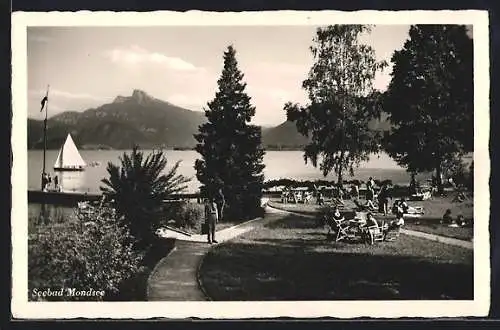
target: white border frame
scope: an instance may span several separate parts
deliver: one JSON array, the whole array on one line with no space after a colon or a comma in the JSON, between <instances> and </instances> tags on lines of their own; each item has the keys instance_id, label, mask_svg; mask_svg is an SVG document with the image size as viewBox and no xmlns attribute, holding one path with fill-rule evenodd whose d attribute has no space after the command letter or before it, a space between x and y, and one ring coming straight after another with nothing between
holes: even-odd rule
<instances>
[{"instance_id":1,"label":"white border frame","mask_svg":"<svg viewBox=\"0 0 500 330\"><path fill-rule=\"evenodd\" d=\"M232 319L286 317L314 318L327 316L345 318L364 317L445 317L484 316L488 314L490 299L489 212L490 201L489 188L490 163L489 154L489 36L487 11L462 10L458 11L366 11L350 12L328 11L306 12L283 11L265 12L217 13L195 11L185 12L152 12L146 13L124 12L48 12L38 13L15 12L12 16L12 101L13 108L12 135L13 166L12 171L12 214L11 218L12 234L12 313L15 318L117 318L145 319L154 317L181 318L195 317L204 318L227 318ZM475 163L474 230L474 300L468 301L363 301L251 302L71 302L28 302L27 271L27 101L27 26L160 26L215 25L220 26L249 25L325 25L333 23L338 24L473 24L474 50L474 70L475 142L474 159Z\"/></svg>"}]
</instances>

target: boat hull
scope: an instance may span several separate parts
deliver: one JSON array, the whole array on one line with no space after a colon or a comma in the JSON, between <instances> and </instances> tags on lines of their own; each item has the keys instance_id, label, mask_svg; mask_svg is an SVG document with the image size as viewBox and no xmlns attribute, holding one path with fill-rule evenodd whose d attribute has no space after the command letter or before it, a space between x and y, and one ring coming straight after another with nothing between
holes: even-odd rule
<instances>
[{"instance_id":1,"label":"boat hull","mask_svg":"<svg viewBox=\"0 0 500 330\"><path fill-rule=\"evenodd\" d=\"M76 167L74 168L58 167L54 167L54 170L57 171L83 171L86 169L82 167L80 168Z\"/></svg>"}]
</instances>

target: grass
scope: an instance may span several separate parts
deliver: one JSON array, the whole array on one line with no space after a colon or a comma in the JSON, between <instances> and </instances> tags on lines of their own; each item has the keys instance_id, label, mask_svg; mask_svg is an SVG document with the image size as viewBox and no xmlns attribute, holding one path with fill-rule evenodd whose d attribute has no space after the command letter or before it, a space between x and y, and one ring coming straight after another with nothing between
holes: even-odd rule
<instances>
[{"instance_id":1,"label":"grass","mask_svg":"<svg viewBox=\"0 0 500 330\"><path fill-rule=\"evenodd\" d=\"M200 277L207 293L212 299L220 301L277 300L341 300L468 299L473 299L473 251L418 238L402 235L395 242L381 242L371 246L360 243L337 243L327 240L324 229L318 228L315 220L293 215L278 215L278 219L268 216L260 227L232 241L213 248L205 258L200 270Z\"/></svg>"},{"instance_id":2,"label":"grass","mask_svg":"<svg viewBox=\"0 0 500 330\"><path fill-rule=\"evenodd\" d=\"M446 209L450 209L454 218L459 214L463 215L466 220L473 220L473 201L467 201L460 203L452 202L452 197L436 197L432 199L424 201L411 201L407 203L411 206L424 206L425 214L419 218L405 218L405 228L408 229L469 241L473 239L473 229L471 226L467 227L448 227L448 225L439 223ZM282 209L312 216L318 216L320 207L314 204L283 204L277 199L273 199L269 205ZM382 215L376 214L377 219L391 219L394 217L389 214L387 218ZM347 208L355 206L350 200L345 201Z\"/></svg>"}]
</instances>

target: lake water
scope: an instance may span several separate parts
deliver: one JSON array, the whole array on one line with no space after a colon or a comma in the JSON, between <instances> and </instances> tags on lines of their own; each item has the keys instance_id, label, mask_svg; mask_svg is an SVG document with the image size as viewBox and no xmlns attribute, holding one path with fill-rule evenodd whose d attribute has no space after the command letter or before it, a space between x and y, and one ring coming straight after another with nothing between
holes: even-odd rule
<instances>
[{"instance_id":1,"label":"lake water","mask_svg":"<svg viewBox=\"0 0 500 330\"><path fill-rule=\"evenodd\" d=\"M60 183L64 191L99 192L102 179L108 176L106 169L108 161L119 165L119 158L125 151L111 150L100 151L94 150L82 150L81 154L86 163L101 162L101 166L89 167L83 172L53 172L53 166L57 156L58 150L48 150L46 156L47 171L53 176L58 175ZM267 151L264 157L265 168L264 172L265 180L285 178L304 180L324 179L320 170L313 167L311 163L305 164L302 151ZM370 177L381 180L390 179L396 184L407 184L409 180L409 174L399 166L385 153L373 155L369 161L362 164L355 172L354 178L365 181ZM171 168L177 161L182 161L177 172L191 178L187 192L196 192L200 185L195 176L194 162L200 155L195 151L185 151L165 150L168 161L167 170ZM43 150L28 150L28 189L40 189L41 176L43 161ZM423 181L430 175L421 175L416 178ZM335 180L336 176L331 173L326 179ZM351 179L347 172L344 179Z\"/></svg>"}]
</instances>

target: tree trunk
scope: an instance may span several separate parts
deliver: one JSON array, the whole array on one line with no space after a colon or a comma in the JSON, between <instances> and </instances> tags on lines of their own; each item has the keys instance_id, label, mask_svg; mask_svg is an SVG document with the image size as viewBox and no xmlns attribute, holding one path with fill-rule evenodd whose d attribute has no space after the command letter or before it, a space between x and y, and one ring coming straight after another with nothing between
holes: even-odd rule
<instances>
[{"instance_id":1,"label":"tree trunk","mask_svg":"<svg viewBox=\"0 0 500 330\"><path fill-rule=\"evenodd\" d=\"M444 189L442 179L442 175L441 162L438 162L438 164L436 168L436 179L438 192L441 196L444 192Z\"/></svg>"},{"instance_id":2,"label":"tree trunk","mask_svg":"<svg viewBox=\"0 0 500 330\"><path fill-rule=\"evenodd\" d=\"M343 180L342 173L342 169L340 169L338 175L338 183L339 185L342 184Z\"/></svg>"},{"instance_id":3,"label":"tree trunk","mask_svg":"<svg viewBox=\"0 0 500 330\"><path fill-rule=\"evenodd\" d=\"M343 170L343 166L344 151L341 151L339 163L338 168L338 184L341 185L343 181L343 175L342 177Z\"/></svg>"}]
</instances>

